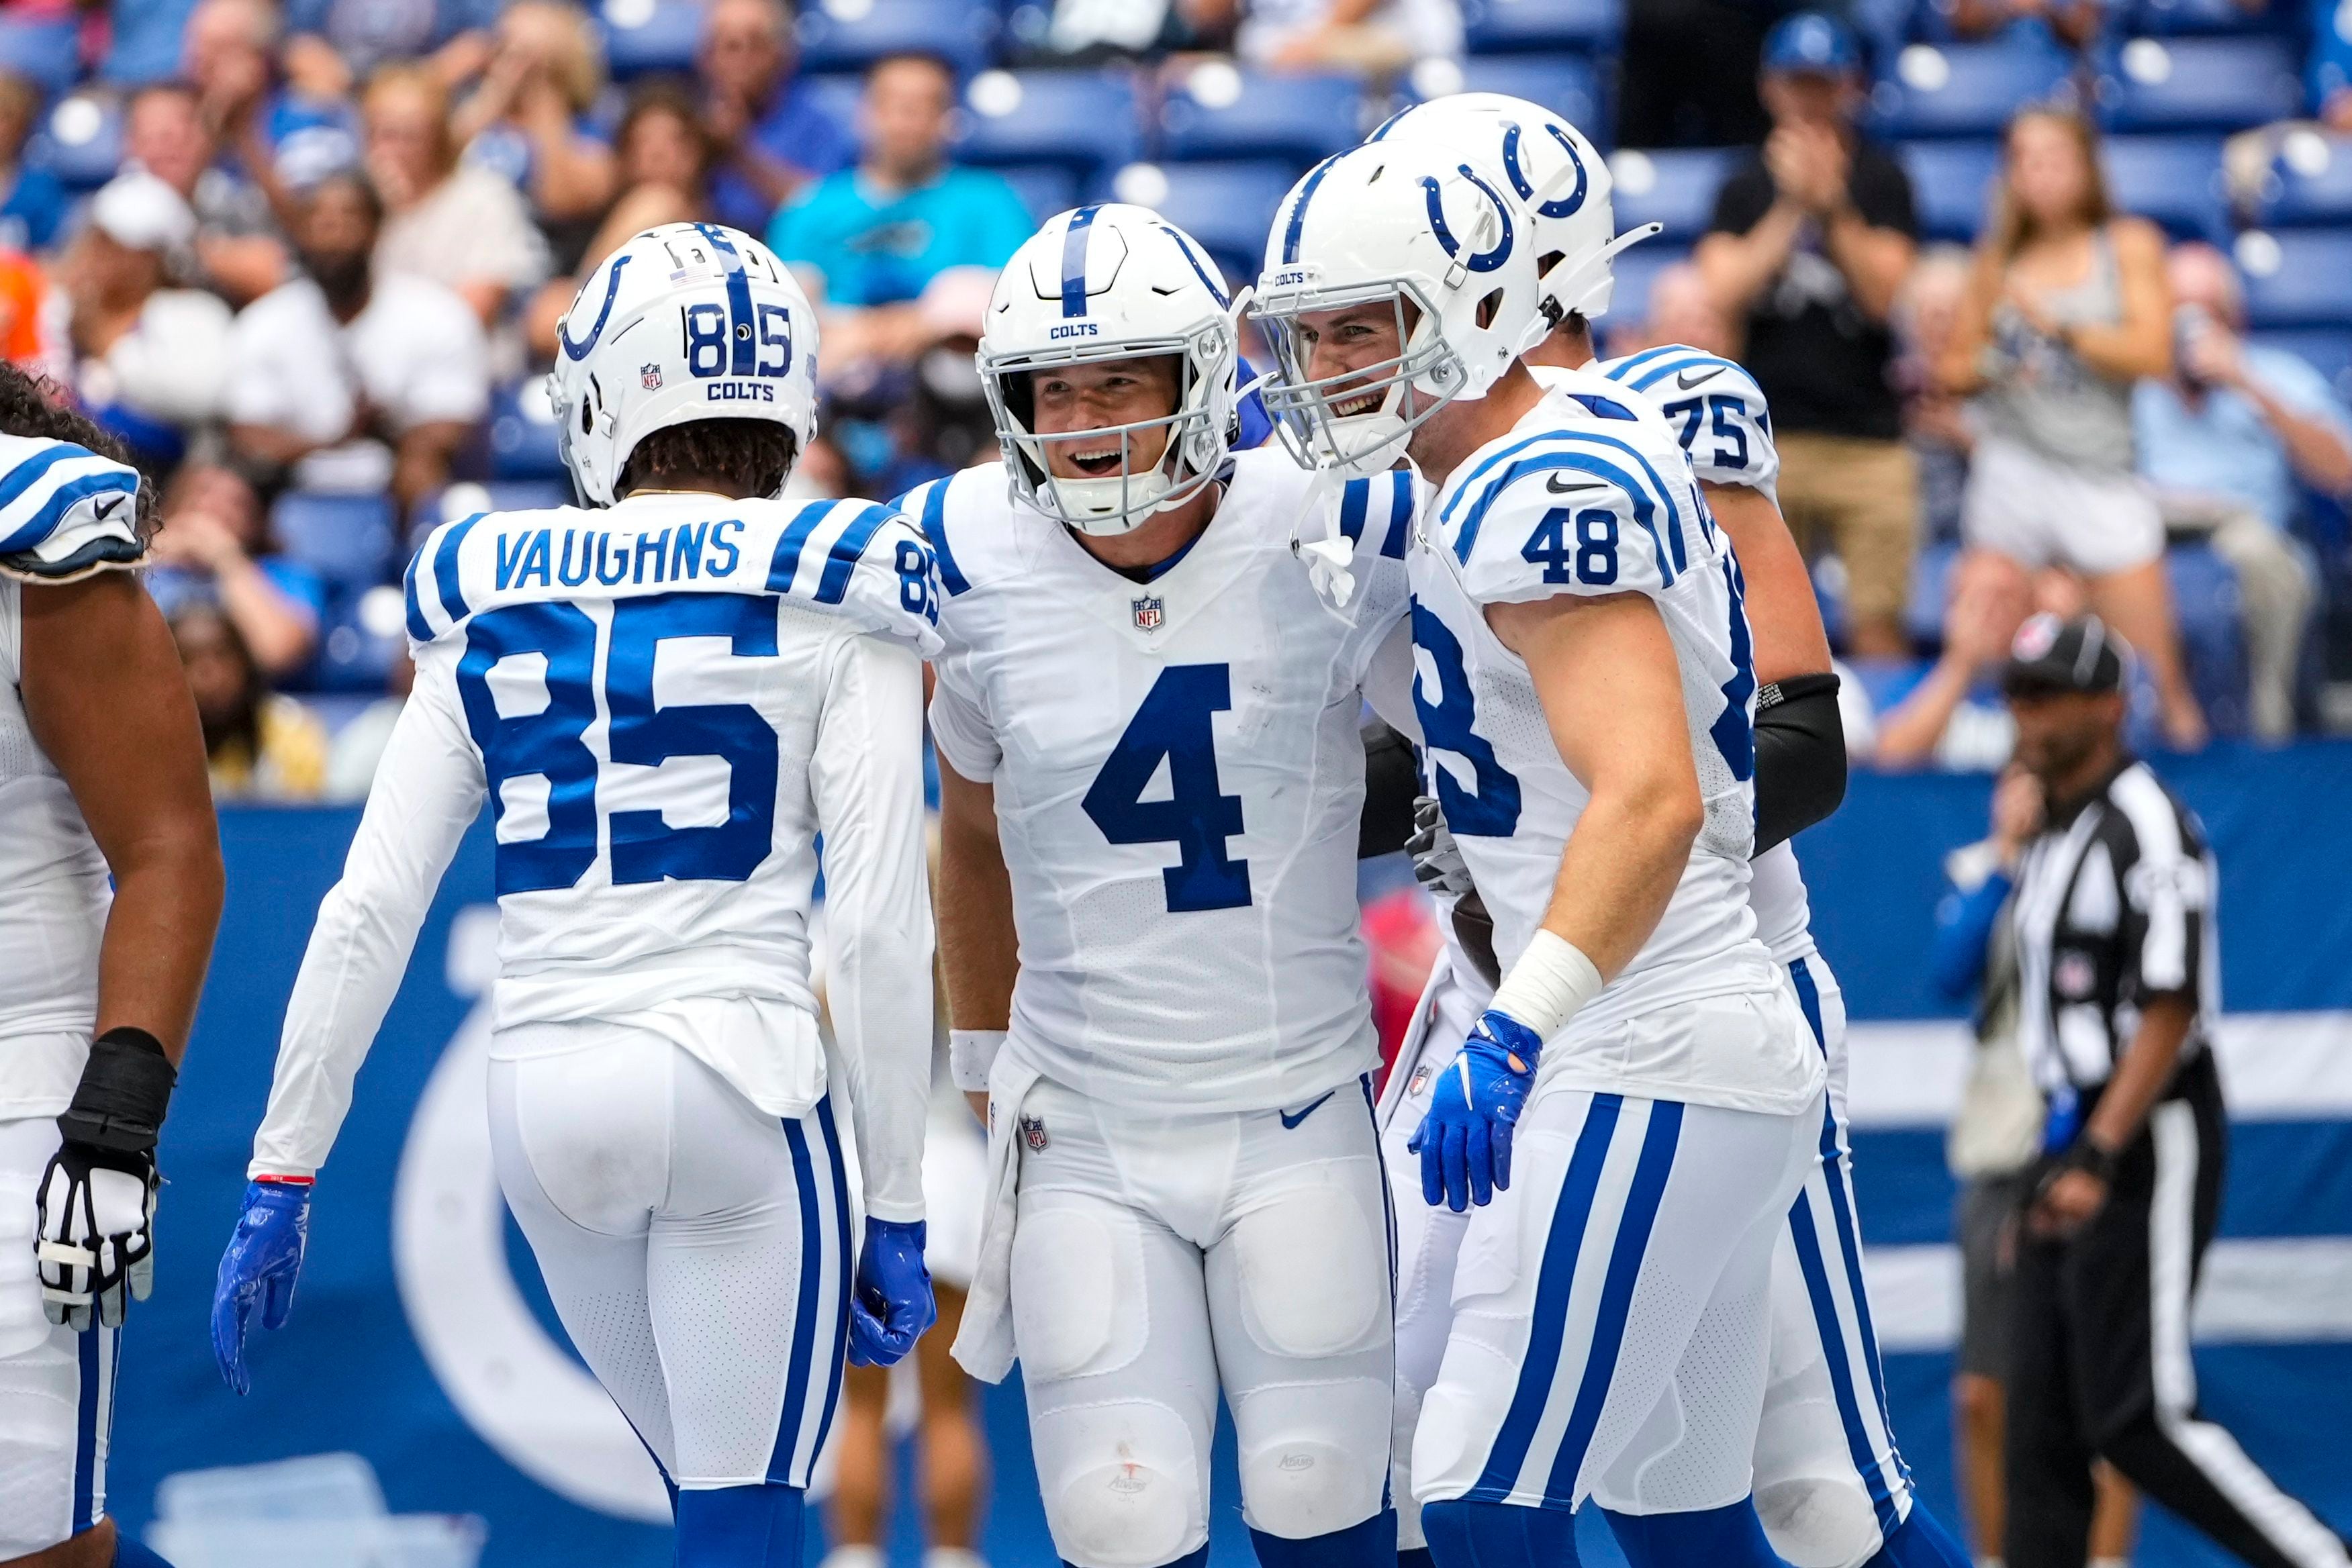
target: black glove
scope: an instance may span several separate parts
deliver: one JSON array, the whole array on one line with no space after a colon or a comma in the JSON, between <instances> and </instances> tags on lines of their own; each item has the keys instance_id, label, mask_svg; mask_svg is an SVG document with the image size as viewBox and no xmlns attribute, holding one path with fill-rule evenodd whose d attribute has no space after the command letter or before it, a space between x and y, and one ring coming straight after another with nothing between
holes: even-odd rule
<instances>
[{"instance_id":1,"label":"black glove","mask_svg":"<svg viewBox=\"0 0 2352 1568\"><path fill-rule=\"evenodd\" d=\"M72 1103L58 1119L62 1142L37 1188L37 1250L45 1312L51 1321L80 1333L96 1322L110 1328L122 1323L129 1300L144 1300L152 1289L152 1220L158 1183L153 1153L177 1074L157 1040L140 1029L118 1027L95 1040Z\"/></svg>"}]
</instances>

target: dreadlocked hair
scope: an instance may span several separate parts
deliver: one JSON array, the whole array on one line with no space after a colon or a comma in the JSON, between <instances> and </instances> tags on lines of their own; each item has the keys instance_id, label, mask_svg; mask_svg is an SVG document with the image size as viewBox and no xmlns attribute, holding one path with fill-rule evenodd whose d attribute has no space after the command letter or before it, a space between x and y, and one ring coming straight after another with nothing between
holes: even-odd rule
<instances>
[{"instance_id":1,"label":"dreadlocked hair","mask_svg":"<svg viewBox=\"0 0 2352 1568\"><path fill-rule=\"evenodd\" d=\"M0 433L26 438L54 440L82 446L101 457L136 468L132 456L120 440L69 405L68 395L55 382L0 361ZM151 538L158 525L156 486L142 474L137 495L135 528L142 544Z\"/></svg>"},{"instance_id":2,"label":"dreadlocked hair","mask_svg":"<svg viewBox=\"0 0 2352 1568\"><path fill-rule=\"evenodd\" d=\"M789 428L772 421L734 418L695 421L661 429L646 435L634 447L624 466L615 493L624 496L636 489L673 487L689 482L701 486L718 483L748 497L771 497L782 490L799 453L796 437Z\"/></svg>"}]
</instances>

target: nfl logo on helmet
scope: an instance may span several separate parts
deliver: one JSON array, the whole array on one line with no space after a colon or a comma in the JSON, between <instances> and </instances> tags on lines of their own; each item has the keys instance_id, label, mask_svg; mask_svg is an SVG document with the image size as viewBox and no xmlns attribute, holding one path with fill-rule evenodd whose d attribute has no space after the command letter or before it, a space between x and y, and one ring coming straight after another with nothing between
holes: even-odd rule
<instances>
[{"instance_id":1,"label":"nfl logo on helmet","mask_svg":"<svg viewBox=\"0 0 2352 1568\"><path fill-rule=\"evenodd\" d=\"M641 366L641 386L647 391L658 391L664 385L664 374L658 364L646 363Z\"/></svg>"},{"instance_id":2,"label":"nfl logo on helmet","mask_svg":"<svg viewBox=\"0 0 2352 1568\"><path fill-rule=\"evenodd\" d=\"M1148 632L1155 631L1161 625L1164 618L1164 600L1156 596L1148 596L1132 601L1133 623L1138 629Z\"/></svg>"}]
</instances>

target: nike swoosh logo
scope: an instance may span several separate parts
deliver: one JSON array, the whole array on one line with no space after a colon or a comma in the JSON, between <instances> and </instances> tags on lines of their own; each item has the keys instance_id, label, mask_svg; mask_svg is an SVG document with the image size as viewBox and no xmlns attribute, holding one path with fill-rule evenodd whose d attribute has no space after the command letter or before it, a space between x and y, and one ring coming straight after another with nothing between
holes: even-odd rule
<instances>
[{"instance_id":1,"label":"nike swoosh logo","mask_svg":"<svg viewBox=\"0 0 2352 1568\"><path fill-rule=\"evenodd\" d=\"M1279 1118L1286 1130L1294 1130L1335 1093L1337 1090L1328 1092L1295 1114L1278 1111Z\"/></svg>"},{"instance_id":2,"label":"nike swoosh logo","mask_svg":"<svg viewBox=\"0 0 2352 1568\"><path fill-rule=\"evenodd\" d=\"M122 504L125 497L117 495L99 504L94 509L94 515L97 519L102 521L108 519Z\"/></svg>"},{"instance_id":3,"label":"nike swoosh logo","mask_svg":"<svg viewBox=\"0 0 2352 1568\"><path fill-rule=\"evenodd\" d=\"M1591 481L1563 482L1566 476L1554 472L1547 479L1547 488L1553 494L1564 494L1606 488L1602 483Z\"/></svg>"},{"instance_id":4,"label":"nike swoosh logo","mask_svg":"<svg viewBox=\"0 0 2352 1568\"><path fill-rule=\"evenodd\" d=\"M1717 366L1694 373L1689 371L1680 372L1676 378L1677 387L1686 392L1722 373L1723 367Z\"/></svg>"}]
</instances>

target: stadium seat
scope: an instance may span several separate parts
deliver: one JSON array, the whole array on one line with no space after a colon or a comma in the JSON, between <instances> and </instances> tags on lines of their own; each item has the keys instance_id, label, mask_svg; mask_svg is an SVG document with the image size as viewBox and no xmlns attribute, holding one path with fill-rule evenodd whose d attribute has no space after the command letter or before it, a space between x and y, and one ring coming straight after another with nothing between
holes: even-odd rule
<instances>
[{"instance_id":1,"label":"stadium seat","mask_svg":"<svg viewBox=\"0 0 2352 1568\"><path fill-rule=\"evenodd\" d=\"M1645 318L1652 284L1658 275L1671 267L1689 259L1689 251L1663 237L1637 244L1620 253L1612 263L1615 283L1609 312L1602 323L1604 339L1610 329L1622 329L1642 322ZM1612 344L1611 353L1626 351Z\"/></svg>"},{"instance_id":2,"label":"stadium seat","mask_svg":"<svg viewBox=\"0 0 2352 1568\"><path fill-rule=\"evenodd\" d=\"M70 18L58 21L25 19L11 16L0 16L0 68L26 77L47 93L62 92L73 86L79 73L79 21Z\"/></svg>"},{"instance_id":3,"label":"stadium seat","mask_svg":"<svg viewBox=\"0 0 2352 1568\"><path fill-rule=\"evenodd\" d=\"M2123 14L2123 25L2136 35L2164 36L2280 33L2296 31L2305 21L2305 7L2272 0L2250 7L2240 0L2133 0Z\"/></svg>"},{"instance_id":4,"label":"stadium seat","mask_svg":"<svg viewBox=\"0 0 2352 1568\"><path fill-rule=\"evenodd\" d=\"M1990 214L1993 184L2000 175L2004 151L1998 141L1911 142L1901 144L1896 152L1910 178L1917 218L1924 238L1961 243L1971 242Z\"/></svg>"},{"instance_id":5,"label":"stadium seat","mask_svg":"<svg viewBox=\"0 0 2352 1568\"><path fill-rule=\"evenodd\" d=\"M942 57L967 77L984 68L997 31L997 12L984 0L824 0L800 12L795 23L802 68L814 72L861 70L877 58L909 51Z\"/></svg>"},{"instance_id":6,"label":"stadium seat","mask_svg":"<svg viewBox=\"0 0 2352 1568\"><path fill-rule=\"evenodd\" d=\"M2141 215L2158 224L2176 238L2196 238L2226 244L2231 228L2220 137L2198 134L2112 136L2103 141L2102 155L2112 200L2119 210Z\"/></svg>"},{"instance_id":7,"label":"stadium seat","mask_svg":"<svg viewBox=\"0 0 2352 1568\"><path fill-rule=\"evenodd\" d=\"M837 72L829 74L814 74L803 77L797 90L809 98L813 108L835 123L855 128L860 112L864 90L864 78L856 72Z\"/></svg>"},{"instance_id":8,"label":"stadium seat","mask_svg":"<svg viewBox=\"0 0 2352 1568\"><path fill-rule=\"evenodd\" d=\"M28 164L47 169L71 191L93 190L113 177L123 162L123 116L121 107L110 99L86 93L76 93L59 101L45 119L26 150Z\"/></svg>"},{"instance_id":9,"label":"stadium seat","mask_svg":"<svg viewBox=\"0 0 2352 1568\"><path fill-rule=\"evenodd\" d=\"M1463 91L1494 92L1527 99L1550 110L1583 131L1605 151L1612 142L1612 128L1598 72L1590 57L1573 55L1475 57L1459 62L1437 57L1422 61L1411 72L1407 85L1412 97L1423 101Z\"/></svg>"},{"instance_id":10,"label":"stadium seat","mask_svg":"<svg viewBox=\"0 0 2352 1568\"><path fill-rule=\"evenodd\" d=\"M1895 139L1998 136L2019 108L2065 93L2072 57L2045 41L2022 37L1975 44L1911 45L1899 51L1892 70L1874 86L1871 97L1873 120L1879 134Z\"/></svg>"},{"instance_id":11,"label":"stadium seat","mask_svg":"<svg viewBox=\"0 0 2352 1568\"><path fill-rule=\"evenodd\" d=\"M2319 327L2352 327L2352 292L2346 280L2352 277L2352 229L2251 231L2240 236L2233 250L2244 280L2250 325L2258 328Z\"/></svg>"},{"instance_id":12,"label":"stadium seat","mask_svg":"<svg viewBox=\"0 0 2352 1568\"><path fill-rule=\"evenodd\" d=\"M997 168L1049 164L1066 170L1076 180L1088 180L1133 162L1139 154L1139 128L1134 86L1125 76L1097 70L988 71L973 78L965 93L967 131L957 151L961 161Z\"/></svg>"},{"instance_id":13,"label":"stadium seat","mask_svg":"<svg viewBox=\"0 0 2352 1568\"><path fill-rule=\"evenodd\" d=\"M1136 164L1119 172L1111 187L1116 199L1154 208L1210 251L1231 287L1255 280L1263 262L1269 231L1282 200L1299 176L1287 163L1246 162L1243 163Z\"/></svg>"},{"instance_id":14,"label":"stadium seat","mask_svg":"<svg viewBox=\"0 0 2352 1568\"><path fill-rule=\"evenodd\" d=\"M401 591L389 587L379 587L332 601L321 623L320 640L306 685L320 693L383 694L392 669L404 649L404 622Z\"/></svg>"},{"instance_id":15,"label":"stadium seat","mask_svg":"<svg viewBox=\"0 0 2352 1568\"><path fill-rule=\"evenodd\" d=\"M2312 328L2256 330L2248 333L2247 341L2294 355L2313 366L2330 381L2339 396L2352 402L2352 328Z\"/></svg>"},{"instance_id":16,"label":"stadium seat","mask_svg":"<svg viewBox=\"0 0 2352 1568\"><path fill-rule=\"evenodd\" d=\"M2297 131L2286 136L2267 176L2256 215L2263 226L2272 228L2352 223L2352 138L2326 135L2312 131Z\"/></svg>"},{"instance_id":17,"label":"stadium seat","mask_svg":"<svg viewBox=\"0 0 2352 1568\"><path fill-rule=\"evenodd\" d=\"M1624 0L1464 0L1462 7L1467 52L1475 55L1558 51L1567 49L1606 51L1614 50L1624 30Z\"/></svg>"},{"instance_id":18,"label":"stadium seat","mask_svg":"<svg viewBox=\"0 0 2352 1568\"><path fill-rule=\"evenodd\" d=\"M703 7L692 0L603 0L598 17L611 74L619 80L654 73L683 73L692 70L700 38Z\"/></svg>"},{"instance_id":19,"label":"stadium seat","mask_svg":"<svg viewBox=\"0 0 2352 1568\"><path fill-rule=\"evenodd\" d=\"M1283 158L1303 164L1351 147L1366 131L1362 91L1356 78L1337 75L1272 78L1213 60L1196 67L1169 90L1160 116L1160 155L1171 162Z\"/></svg>"},{"instance_id":20,"label":"stadium seat","mask_svg":"<svg viewBox=\"0 0 2352 1568\"><path fill-rule=\"evenodd\" d=\"M1743 150L1692 149L1649 152L1627 149L1611 155L1610 165L1614 183L1613 214L1620 231L1653 220L1665 225L1658 243L1687 246L1706 231L1720 185L1748 155Z\"/></svg>"},{"instance_id":21,"label":"stadium seat","mask_svg":"<svg viewBox=\"0 0 2352 1568\"><path fill-rule=\"evenodd\" d=\"M489 414L490 476L498 479L563 480L566 476L545 387L534 378L516 386L499 388L493 392Z\"/></svg>"},{"instance_id":22,"label":"stadium seat","mask_svg":"<svg viewBox=\"0 0 2352 1568\"><path fill-rule=\"evenodd\" d=\"M433 527L478 513L531 511L569 505L574 500L569 481L536 480L495 480L488 482L458 481L422 499L412 513L403 551L413 556Z\"/></svg>"},{"instance_id":23,"label":"stadium seat","mask_svg":"<svg viewBox=\"0 0 2352 1568\"><path fill-rule=\"evenodd\" d=\"M394 574L395 540L394 507L383 495L339 495L290 492L280 497L271 510L271 532L279 549L294 561L319 573L335 592L355 592L386 581Z\"/></svg>"},{"instance_id":24,"label":"stadium seat","mask_svg":"<svg viewBox=\"0 0 2352 1568\"><path fill-rule=\"evenodd\" d=\"M1915 650L1940 649L1952 574L1964 547L1948 540L1923 540L1914 557L1908 596L1903 616L1904 633Z\"/></svg>"},{"instance_id":25,"label":"stadium seat","mask_svg":"<svg viewBox=\"0 0 2352 1568\"><path fill-rule=\"evenodd\" d=\"M2242 632L2242 604L2235 572L2208 544L2195 543L2169 547L2164 559L2174 604L2181 649L2192 687L2215 736L2242 737L2248 733L2250 715L2249 669Z\"/></svg>"},{"instance_id":26,"label":"stadium seat","mask_svg":"<svg viewBox=\"0 0 2352 1568\"><path fill-rule=\"evenodd\" d=\"M2224 133L2296 115L2304 105L2299 57L2288 41L2272 37L2209 37L2161 40L2141 37L2121 44L2102 60L2096 93L2101 123L2111 131L2203 130Z\"/></svg>"},{"instance_id":27,"label":"stadium seat","mask_svg":"<svg viewBox=\"0 0 2352 1568\"><path fill-rule=\"evenodd\" d=\"M1040 164L1000 169L995 172L1019 194L1026 210L1039 222L1079 204L1085 186L1077 176L1066 167Z\"/></svg>"}]
</instances>

